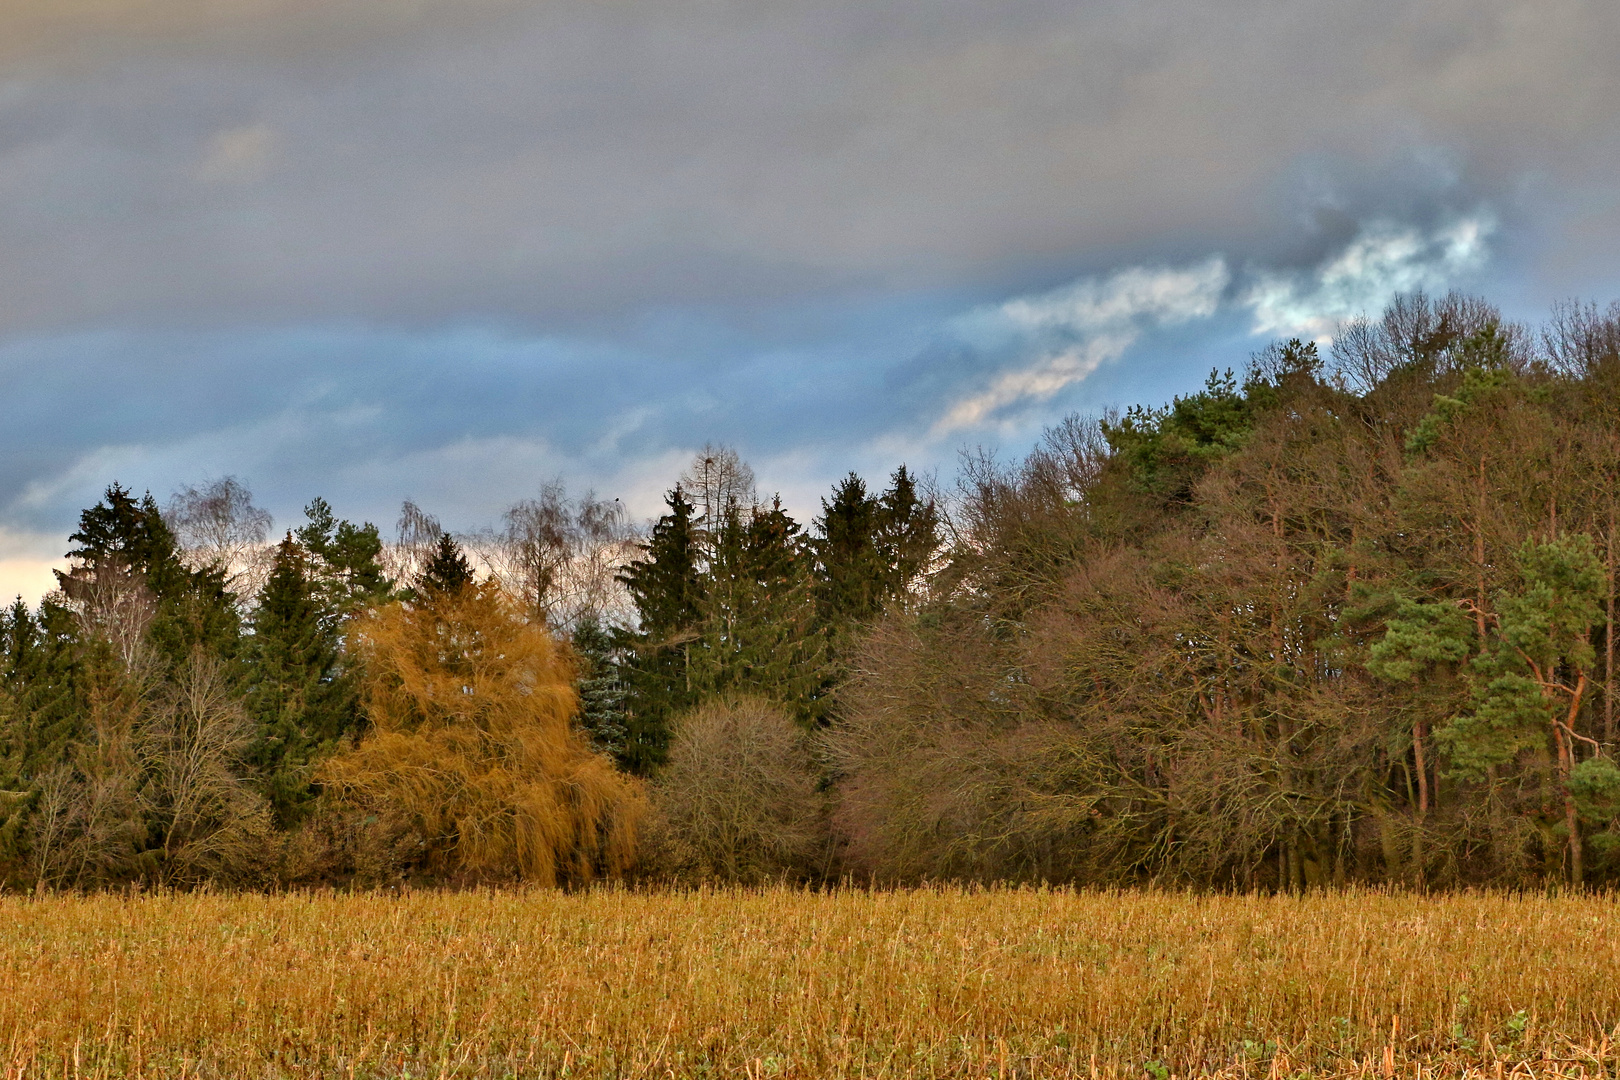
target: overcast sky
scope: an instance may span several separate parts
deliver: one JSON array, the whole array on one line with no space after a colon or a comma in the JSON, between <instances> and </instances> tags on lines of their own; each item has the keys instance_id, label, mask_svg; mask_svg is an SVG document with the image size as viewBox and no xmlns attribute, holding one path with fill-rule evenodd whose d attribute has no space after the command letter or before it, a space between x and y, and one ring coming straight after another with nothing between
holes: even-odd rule
<instances>
[{"instance_id":1,"label":"overcast sky","mask_svg":"<svg viewBox=\"0 0 1620 1080\"><path fill-rule=\"evenodd\" d=\"M503 507L557 476L651 514L691 453L707 441L730 443L806 518L831 480L853 468L877 481L901 461L948 478L963 446L1021 451L1065 413L1166 400L1279 336L1318 336L1403 289L1480 291L1516 318L1538 319L1554 299L1620 297L1620 5L1610 0L1206 0L1202 3L907 0L688 0L14 0L0 5L0 590L36 598L79 513L114 479L164 498L178 485L237 475L286 528L313 495L389 531L406 497L460 529L496 523Z\"/></svg>"}]
</instances>

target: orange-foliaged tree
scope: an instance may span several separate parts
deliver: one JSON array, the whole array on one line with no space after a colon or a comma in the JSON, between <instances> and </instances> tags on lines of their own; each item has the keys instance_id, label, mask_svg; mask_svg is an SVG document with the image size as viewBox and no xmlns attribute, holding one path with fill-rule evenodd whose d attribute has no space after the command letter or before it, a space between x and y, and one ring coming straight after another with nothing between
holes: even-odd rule
<instances>
[{"instance_id":1,"label":"orange-foliaged tree","mask_svg":"<svg viewBox=\"0 0 1620 1080\"><path fill-rule=\"evenodd\" d=\"M368 727L356 746L326 762L322 778L338 796L376 816L419 870L464 880L520 879L546 885L575 883L622 872L632 864L645 800L638 782L617 772L608 758L593 752L575 721L577 703L570 657L541 623L531 621L494 581L445 590L426 589L413 600L383 607L356 626L350 645L364 663L363 698Z\"/></svg>"}]
</instances>

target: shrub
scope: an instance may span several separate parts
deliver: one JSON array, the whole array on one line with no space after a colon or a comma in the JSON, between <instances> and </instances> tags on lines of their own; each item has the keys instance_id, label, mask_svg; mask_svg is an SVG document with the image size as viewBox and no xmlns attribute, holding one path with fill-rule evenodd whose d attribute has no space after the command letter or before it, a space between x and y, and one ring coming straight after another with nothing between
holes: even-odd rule
<instances>
[{"instance_id":1,"label":"shrub","mask_svg":"<svg viewBox=\"0 0 1620 1080\"><path fill-rule=\"evenodd\" d=\"M652 868L680 877L743 882L811 878L824 868L826 846L824 800L818 788L808 737L783 708L760 698L746 696L707 702L677 720L669 760L655 782L653 792L656 822Z\"/></svg>"}]
</instances>

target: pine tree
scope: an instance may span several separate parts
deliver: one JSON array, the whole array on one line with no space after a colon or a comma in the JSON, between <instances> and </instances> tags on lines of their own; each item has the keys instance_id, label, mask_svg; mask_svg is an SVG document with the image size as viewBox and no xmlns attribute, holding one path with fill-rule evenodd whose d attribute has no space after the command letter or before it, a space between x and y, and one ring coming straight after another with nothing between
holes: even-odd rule
<instances>
[{"instance_id":1,"label":"pine tree","mask_svg":"<svg viewBox=\"0 0 1620 1080\"><path fill-rule=\"evenodd\" d=\"M388 602L392 586L381 566L382 543L377 526L368 522L358 526L347 520L338 520L324 499L316 498L304 509L307 523L296 531L295 536L300 545L313 557L311 572L315 587L325 595L328 605L346 614L354 613L370 605Z\"/></svg>"},{"instance_id":2,"label":"pine tree","mask_svg":"<svg viewBox=\"0 0 1620 1080\"><path fill-rule=\"evenodd\" d=\"M325 603L309 573L309 556L289 534L278 547L272 569L252 618L253 633L245 653L248 671L247 708L255 723L255 735L248 757L260 776L280 828L294 824L315 797L310 782L314 763L356 725L358 707L354 688L340 661L340 614Z\"/></svg>"},{"instance_id":3,"label":"pine tree","mask_svg":"<svg viewBox=\"0 0 1620 1080\"><path fill-rule=\"evenodd\" d=\"M1596 660L1590 633L1606 621L1602 608L1605 578L1590 535L1578 534L1543 541L1527 540L1516 555L1523 588L1498 595L1494 647L1473 659L1476 707L1437 733L1459 774L1482 778L1489 768L1511 764L1522 756L1544 761L1552 748L1554 786L1563 805L1561 826L1572 884L1582 885L1584 860L1578 800L1570 780L1580 761L1577 723L1592 687L1591 673Z\"/></svg>"}]
</instances>

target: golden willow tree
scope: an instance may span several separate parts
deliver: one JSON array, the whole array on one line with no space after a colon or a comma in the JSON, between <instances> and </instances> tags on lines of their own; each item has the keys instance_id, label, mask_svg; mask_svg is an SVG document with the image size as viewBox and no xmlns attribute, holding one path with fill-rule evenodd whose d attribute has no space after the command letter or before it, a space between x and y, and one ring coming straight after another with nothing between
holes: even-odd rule
<instances>
[{"instance_id":1,"label":"golden willow tree","mask_svg":"<svg viewBox=\"0 0 1620 1080\"><path fill-rule=\"evenodd\" d=\"M576 883L624 871L634 859L637 827L646 803L637 783L617 773L609 760L593 752L574 721L577 704L569 658L544 626L530 621L496 583L490 582L443 590L425 590L416 600L384 606L357 626L351 645L363 662L366 732L355 747L327 761L321 775L338 796L377 817L418 869L461 880L521 879L547 885Z\"/></svg>"}]
</instances>

